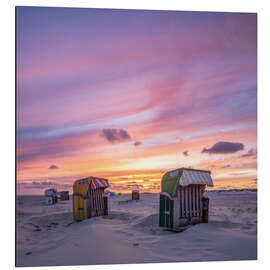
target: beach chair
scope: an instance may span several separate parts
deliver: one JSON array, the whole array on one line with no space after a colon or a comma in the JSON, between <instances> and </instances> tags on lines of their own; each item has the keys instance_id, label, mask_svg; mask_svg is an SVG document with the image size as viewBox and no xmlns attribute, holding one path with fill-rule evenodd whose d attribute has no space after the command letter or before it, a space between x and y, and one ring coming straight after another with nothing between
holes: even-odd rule
<instances>
[{"instance_id":1,"label":"beach chair","mask_svg":"<svg viewBox=\"0 0 270 270\"><path fill-rule=\"evenodd\" d=\"M209 199L204 197L204 193L206 186L213 186L213 183L210 171L190 169L186 168L182 168L167 172L163 177L161 183L160 203L159 220L159 226L174 229L202 222L208 222L208 215Z\"/></svg>"}]
</instances>

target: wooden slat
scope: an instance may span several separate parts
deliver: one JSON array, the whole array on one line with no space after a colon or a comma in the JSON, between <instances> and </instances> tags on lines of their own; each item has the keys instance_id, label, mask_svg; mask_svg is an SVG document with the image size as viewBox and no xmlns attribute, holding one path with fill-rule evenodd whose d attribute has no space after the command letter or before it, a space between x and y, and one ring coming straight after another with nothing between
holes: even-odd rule
<instances>
[{"instance_id":1,"label":"wooden slat","mask_svg":"<svg viewBox=\"0 0 270 270\"><path fill-rule=\"evenodd\" d=\"M164 219L165 217L164 223L166 228L168 226L167 221L166 210L167 212L167 199L165 196L164 205Z\"/></svg>"},{"instance_id":2,"label":"wooden slat","mask_svg":"<svg viewBox=\"0 0 270 270\"><path fill-rule=\"evenodd\" d=\"M179 216L181 219L182 215L182 208L181 193L181 187L178 188L179 196Z\"/></svg>"},{"instance_id":3,"label":"wooden slat","mask_svg":"<svg viewBox=\"0 0 270 270\"><path fill-rule=\"evenodd\" d=\"M93 216L92 209L93 209L93 205L92 194L91 189L89 192L90 199L91 211L90 209L91 213L91 218Z\"/></svg>"},{"instance_id":4,"label":"wooden slat","mask_svg":"<svg viewBox=\"0 0 270 270\"><path fill-rule=\"evenodd\" d=\"M103 202L104 204L102 193L103 193L101 189L100 192L100 201L101 211L101 215L104 215L104 209Z\"/></svg>"},{"instance_id":5,"label":"wooden slat","mask_svg":"<svg viewBox=\"0 0 270 270\"><path fill-rule=\"evenodd\" d=\"M199 185L196 185L196 201L197 215L198 217L200 215L199 206Z\"/></svg>"},{"instance_id":6,"label":"wooden slat","mask_svg":"<svg viewBox=\"0 0 270 270\"><path fill-rule=\"evenodd\" d=\"M197 201L197 185L195 185L194 188L194 204L195 212L195 216L198 216Z\"/></svg>"},{"instance_id":7,"label":"wooden slat","mask_svg":"<svg viewBox=\"0 0 270 270\"><path fill-rule=\"evenodd\" d=\"M189 216L188 205L188 191L186 186L185 189L185 195L186 209L186 216L188 217Z\"/></svg>"},{"instance_id":8,"label":"wooden slat","mask_svg":"<svg viewBox=\"0 0 270 270\"><path fill-rule=\"evenodd\" d=\"M104 209L105 209L103 196L104 190L101 190L101 199L102 211L102 215L104 215L105 211L104 213Z\"/></svg>"},{"instance_id":9,"label":"wooden slat","mask_svg":"<svg viewBox=\"0 0 270 270\"><path fill-rule=\"evenodd\" d=\"M203 192L203 186L200 186L200 193L201 207L200 206L201 215L202 217L202 212L203 208L202 210L203 206L202 202Z\"/></svg>"},{"instance_id":10,"label":"wooden slat","mask_svg":"<svg viewBox=\"0 0 270 270\"><path fill-rule=\"evenodd\" d=\"M98 190L98 215L101 215L100 209L101 211L100 200L100 190Z\"/></svg>"},{"instance_id":11,"label":"wooden slat","mask_svg":"<svg viewBox=\"0 0 270 270\"><path fill-rule=\"evenodd\" d=\"M189 216L193 216L192 201L192 196L191 198L192 194L191 193L192 185L190 185L189 188L188 195L189 193L188 197L189 195Z\"/></svg>"},{"instance_id":12,"label":"wooden slat","mask_svg":"<svg viewBox=\"0 0 270 270\"><path fill-rule=\"evenodd\" d=\"M198 184L197 192L198 192L197 196L198 204L198 209L199 217L201 215L200 210L200 187Z\"/></svg>"},{"instance_id":13,"label":"wooden slat","mask_svg":"<svg viewBox=\"0 0 270 270\"><path fill-rule=\"evenodd\" d=\"M184 217L185 216L184 203L184 193L183 188L180 189L181 195L181 215L182 213L181 217Z\"/></svg>"},{"instance_id":14,"label":"wooden slat","mask_svg":"<svg viewBox=\"0 0 270 270\"><path fill-rule=\"evenodd\" d=\"M98 190L98 214L101 215L101 211L100 198L100 190Z\"/></svg>"},{"instance_id":15,"label":"wooden slat","mask_svg":"<svg viewBox=\"0 0 270 270\"><path fill-rule=\"evenodd\" d=\"M200 216L202 216L201 208L202 206L201 193L201 185L199 185L199 208Z\"/></svg>"},{"instance_id":16,"label":"wooden slat","mask_svg":"<svg viewBox=\"0 0 270 270\"><path fill-rule=\"evenodd\" d=\"M93 191L91 191L91 195L92 205L92 216L95 216L94 210L95 208L95 204Z\"/></svg>"},{"instance_id":17,"label":"wooden slat","mask_svg":"<svg viewBox=\"0 0 270 270\"><path fill-rule=\"evenodd\" d=\"M96 192L92 191L93 205L93 216L96 216L96 210L95 212L96 206L96 204L95 193Z\"/></svg>"},{"instance_id":18,"label":"wooden slat","mask_svg":"<svg viewBox=\"0 0 270 270\"><path fill-rule=\"evenodd\" d=\"M100 215L102 215L102 211L101 198L101 190L100 188L99 195L99 199L100 211Z\"/></svg>"},{"instance_id":19,"label":"wooden slat","mask_svg":"<svg viewBox=\"0 0 270 270\"><path fill-rule=\"evenodd\" d=\"M170 220L171 206L169 199L168 201L168 213L167 213L169 217L168 220L168 228L170 225Z\"/></svg>"},{"instance_id":20,"label":"wooden slat","mask_svg":"<svg viewBox=\"0 0 270 270\"><path fill-rule=\"evenodd\" d=\"M199 185L199 197L198 195L199 199L199 211L200 215L198 216L202 216L202 205L201 190L201 185Z\"/></svg>"},{"instance_id":21,"label":"wooden slat","mask_svg":"<svg viewBox=\"0 0 270 270\"><path fill-rule=\"evenodd\" d=\"M100 215L103 215L103 211L102 202L102 191L100 188Z\"/></svg>"},{"instance_id":22,"label":"wooden slat","mask_svg":"<svg viewBox=\"0 0 270 270\"><path fill-rule=\"evenodd\" d=\"M199 185L196 185L196 190L195 197L196 195L195 200L196 206L196 210L197 216L196 214L197 218L199 216L198 205L198 198L197 200L198 195L198 191L197 186Z\"/></svg>"},{"instance_id":23,"label":"wooden slat","mask_svg":"<svg viewBox=\"0 0 270 270\"><path fill-rule=\"evenodd\" d=\"M94 192L95 196L94 194L95 198L95 212L97 217L98 215L98 190L95 190Z\"/></svg>"},{"instance_id":24,"label":"wooden slat","mask_svg":"<svg viewBox=\"0 0 270 270\"><path fill-rule=\"evenodd\" d=\"M186 215L185 202L185 189L184 191L185 187L183 187L182 190L182 195L183 209L183 217L187 216Z\"/></svg>"},{"instance_id":25,"label":"wooden slat","mask_svg":"<svg viewBox=\"0 0 270 270\"><path fill-rule=\"evenodd\" d=\"M181 198L181 190L179 186L178 189L178 194L179 208L179 218L181 218L182 214Z\"/></svg>"},{"instance_id":26,"label":"wooden slat","mask_svg":"<svg viewBox=\"0 0 270 270\"><path fill-rule=\"evenodd\" d=\"M189 211L189 216L192 216L191 199L191 186L188 186L188 197Z\"/></svg>"},{"instance_id":27,"label":"wooden slat","mask_svg":"<svg viewBox=\"0 0 270 270\"><path fill-rule=\"evenodd\" d=\"M199 190L199 185L196 185L196 202L197 216L201 215L200 214L199 209L199 192L198 188Z\"/></svg>"},{"instance_id":28,"label":"wooden slat","mask_svg":"<svg viewBox=\"0 0 270 270\"><path fill-rule=\"evenodd\" d=\"M101 188L99 191L99 215L103 214L101 212L102 208L101 207Z\"/></svg>"},{"instance_id":29,"label":"wooden slat","mask_svg":"<svg viewBox=\"0 0 270 270\"><path fill-rule=\"evenodd\" d=\"M96 214L98 217L98 190L95 190L95 194L96 206Z\"/></svg>"},{"instance_id":30,"label":"wooden slat","mask_svg":"<svg viewBox=\"0 0 270 270\"><path fill-rule=\"evenodd\" d=\"M183 217L185 217L185 198L184 187L182 187L181 194L182 205L182 209Z\"/></svg>"},{"instance_id":31,"label":"wooden slat","mask_svg":"<svg viewBox=\"0 0 270 270\"><path fill-rule=\"evenodd\" d=\"M102 201L102 209L104 209L104 201L103 199L104 195L103 197L104 193L104 191L103 189L101 193Z\"/></svg>"},{"instance_id":32,"label":"wooden slat","mask_svg":"<svg viewBox=\"0 0 270 270\"><path fill-rule=\"evenodd\" d=\"M91 198L92 206L91 213L93 217L95 216L94 209L95 209L94 198L93 192L91 189Z\"/></svg>"},{"instance_id":33,"label":"wooden slat","mask_svg":"<svg viewBox=\"0 0 270 270\"><path fill-rule=\"evenodd\" d=\"M195 187L196 186L192 185L192 204L193 212L193 216L196 216L195 199Z\"/></svg>"},{"instance_id":34,"label":"wooden slat","mask_svg":"<svg viewBox=\"0 0 270 270\"><path fill-rule=\"evenodd\" d=\"M98 215L101 215L100 210L101 210L100 201L100 191L99 189L97 193L98 205Z\"/></svg>"},{"instance_id":35,"label":"wooden slat","mask_svg":"<svg viewBox=\"0 0 270 270\"><path fill-rule=\"evenodd\" d=\"M189 217L190 215L190 206L189 193L189 189L190 191L189 185L186 190L187 202L187 211Z\"/></svg>"},{"instance_id":36,"label":"wooden slat","mask_svg":"<svg viewBox=\"0 0 270 270\"><path fill-rule=\"evenodd\" d=\"M100 190L98 190L98 215L101 215L100 210L101 210L100 203Z\"/></svg>"},{"instance_id":37,"label":"wooden slat","mask_svg":"<svg viewBox=\"0 0 270 270\"><path fill-rule=\"evenodd\" d=\"M189 206L189 216L192 216L192 212L191 197L191 186L190 184L188 192Z\"/></svg>"},{"instance_id":38,"label":"wooden slat","mask_svg":"<svg viewBox=\"0 0 270 270\"><path fill-rule=\"evenodd\" d=\"M185 196L185 212L186 212L185 216L188 217L189 216L188 207L188 192L186 187L184 188Z\"/></svg>"},{"instance_id":39,"label":"wooden slat","mask_svg":"<svg viewBox=\"0 0 270 270\"><path fill-rule=\"evenodd\" d=\"M91 215L94 216L94 210L93 212L94 208L94 200L93 193L91 190L91 207L92 205L91 210Z\"/></svg>"},{"instance_id":40,"label":"wooden slat","mask_svg":"<svg viewBox=\"0 0 270 270\"><path fill-rule=\"evenodd\" d=\"M193 194L192 189L193 189L193 185L190 185L190 216L194 216L193 207L193 196L192 198Z\"/></svg>"},{"instance_id":41,"label":"wooden slat","mask_svg":"<svg viewBox=\"0 0 270 270\"><path fill-rule=\"evenodd\" d=\"M193 215L196 216L196 212L195 197L195 184L193 187L192 193L192 197L193 211Z\"/></svg>"},{"instance_id":42,"label":"wooden slat","mask_svg":"<svg viewBox=\"0 0 270 270\"><path fill-rule=\"evenodd\" d=\"M101 206L100 213L102 215L104 215L104 209L103 204L104 200L103 202L102 190L100 188L100 208Z\"/></svg>"}]
</instances>

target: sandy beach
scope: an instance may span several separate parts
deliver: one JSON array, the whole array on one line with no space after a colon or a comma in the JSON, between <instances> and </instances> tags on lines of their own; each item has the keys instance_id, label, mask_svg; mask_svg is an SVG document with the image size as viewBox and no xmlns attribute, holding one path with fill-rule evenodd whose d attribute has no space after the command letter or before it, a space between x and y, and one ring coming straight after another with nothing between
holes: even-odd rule
<instances>
[{"instance_id":1,"label":"sandy beach","mask_svg":"<svg viewBox=\"0 0 270 270\"><path fill-rule=\"evenodd\" d=\"M97 217L80 222L73 222L72 213L72 200L60 202L50 206L45 205L43 196L19 196L17 204L17 266L76 265L135 263L168 262L201 261L236 260L257 260L257 192L243 191L218 192L205 192L210 199L209 223L196 225L180 233L165 231L158 226L159 194L141 194L141 201L123 202L130 199L131 195L118 195L109 198L109 215L105 217Z\"/></svg>"}]
</instances>

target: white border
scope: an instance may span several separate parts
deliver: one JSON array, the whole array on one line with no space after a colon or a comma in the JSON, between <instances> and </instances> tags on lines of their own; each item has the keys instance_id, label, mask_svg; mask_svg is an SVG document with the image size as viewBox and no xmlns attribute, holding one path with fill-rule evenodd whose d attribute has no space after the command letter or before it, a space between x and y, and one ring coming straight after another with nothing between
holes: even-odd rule
<instances>
[{"instance_id":1,"label":"white border","mask_svg":"<svg viewBox=\"0 0 270 270\"><path fill-rule=\"evenodd\" d=\"M38 6L47 6L74 7L104 8L125 9L132 9L173 10L201 11L222 11L241 12L256 12L262 9L262 5L255 1L250 0L242 1L244 0L232 1L222 1L208 0L203 1L198 0L180 1L175 0L163 1L152 1L139 0L135 1L113 0L114 1L106 0L63 0L14 0L12 1L15 5ZM263 1L260 1L261 4Z\"/></svg>"},{"instance_id":2,"label":"white border","mask_svg":"<svg viewBox=\"0 0 270 270\"><path fill-rule=\"evenodd\" d=\"M129 1L119 0L107 1L101 0L97 1L77 0L56 0L52 1L46 0L13 0L8 1L1 1L0 15L1 21L0 25L1 29L1 48L0 52L1 66L1 107L1 155L1 203L1 258L0 263L3 269L14 268L14 262L15 238L14 234L15 228L15 215L14 211L15 207L15 185L14 181L15 173L14 153L15 153L14 137L15 127L14 129L15 109L14 103L15 95L14 88L15 40L15 18L14 9L15 5L82 7L138 9L210 11L258 12L259 55L258 84L258 111L259 115L258 128L259 128L258 135L259 142L258 149L259 156L258 161L259 197L258 195L259 210L258 214L259 234L259 261L224 262L152 264L128 265L128 269L143 269L152 268L162 269L166 267L173 269L179 269L179 267L187 267L190 269L217 269L239 268L252 269L257 268L261 269L268 268L269 260L269 227L270 223L269 198L269 187L270 177L268 168L270 163L268 156L270 147L269 142L270 136L269 127L270 123L269 118L269 83L270 79L269 72L269 50L270 46L269 37L269 18L270 16L267 1L233 0L220 1L212 0L197 1L193 0L185 1L163 1L157 0L145 1ZM107 266L83 266L79 269L126 269L127 265L109 265ZM44 267L41 269L53 269L48 267ZM40 269L33 266L31 269ZM60 270L67 267L59 267Z\"/></svg>"}]
</instances>

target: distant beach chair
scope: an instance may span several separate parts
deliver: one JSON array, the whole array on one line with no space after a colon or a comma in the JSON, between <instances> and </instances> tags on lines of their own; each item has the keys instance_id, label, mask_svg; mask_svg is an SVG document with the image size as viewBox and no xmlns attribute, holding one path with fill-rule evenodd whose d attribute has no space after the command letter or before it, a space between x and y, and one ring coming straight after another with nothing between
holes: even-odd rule
<instances>
[{"instance_id":1,"label":"distant beach chair","mask_svg":"<svg viewBox=\"0 0 270 270\"><path fill-rule=\"evenodd\" d=\"M51 205L57 203L57 190L53 188L45 190L44 194L45 196L45 201L46 205Z\"/></svg>"},{"instance_id":2,"label":"distant beach chair","mask_svg":"<svg viewBox=\"0 0 270 270\"><path fill-rule=\"evenodd\" d=\"M167 172L163 177L161 183L160 203L159 222L159 226L174 229L181 228L181 227L203 222L208 223L208 215L209 199L204 197L203 196L206 186L213 186L213 183L210 171L199 170L184 168L179 169Z\"/></svg>"},{"instance_id":3,"label":"distant beach chair","mask_svg":"<svg viewBox=\"0 0 270 270\"><path fill-rule=\"evenodd\" d=\"M139 190L133 190L132 193L132 200L139 200L140 198Z\"/></svg>"},{"instance_id":4,"label":"distant beach chair","mask_svg":"<svg viewBox=\"0 0 270 270\"><path fill-rule=\"evenodd\" d=\"M60 194L60 199L61 201L68 200L69 200L69 191L61 191Z\"/></svg>"},{"instance_id":5,"label":"distant beach chair","mask_svg":"<svg viewBox=\"0 0 270 270\"><path fill-rule=\"evenodd\" d=\"M109 185L108 180L106 179L94 177L90 177L86 178L75 181L73 185L73 216L74 220L80 221L86 219L97 216L108 215L108 197L104 195L104 191Z\"/></svg>"}]
</instances>

